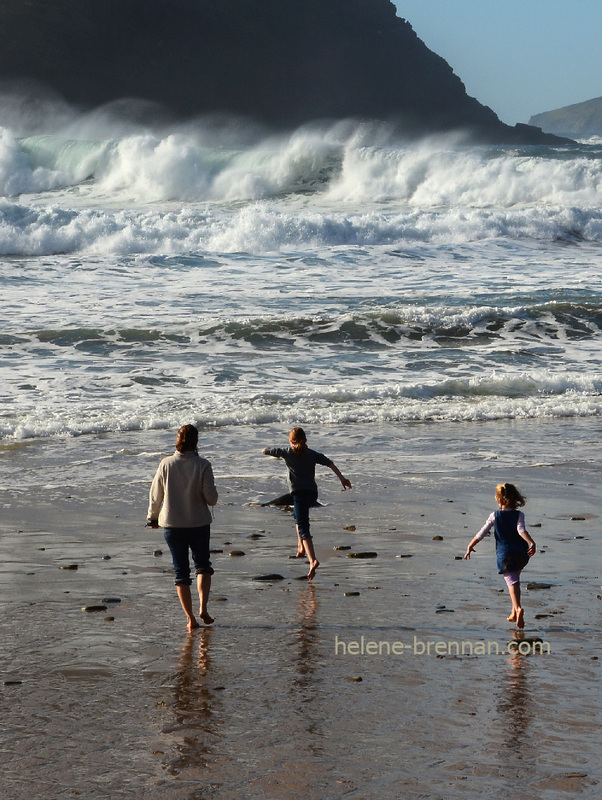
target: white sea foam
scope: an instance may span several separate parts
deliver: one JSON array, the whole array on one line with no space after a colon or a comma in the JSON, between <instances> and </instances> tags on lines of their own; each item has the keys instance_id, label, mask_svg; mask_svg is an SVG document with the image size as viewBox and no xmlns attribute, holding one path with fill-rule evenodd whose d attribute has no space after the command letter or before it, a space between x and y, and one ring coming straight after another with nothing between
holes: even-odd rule
<instances>
[{"instance_id":1,"label":"white sea foam","mask_svg":"<svg viewBox=\"0 0 602 800\"><path fill-rule=\"evenodd\" d=\"M158 119L147 124L121 118L115 107L80 116L47 106L45 128L19 116L19 109L4 113L0 99L0 265L3 318L0 330L0 439L174 427L184 418L215 425L461 420L598 416L601 410L602 384L599 353L602 324L601 268L602 214L599 203L602 155L596 143L572 148L467 148L461 140L443 137L411 145L393 140L386 129L349 123L327 128L310 127L279 137L205 121L180 127ZM153 119L153 112L140 108L140 118Z\"/></svg>"}]
</instances>

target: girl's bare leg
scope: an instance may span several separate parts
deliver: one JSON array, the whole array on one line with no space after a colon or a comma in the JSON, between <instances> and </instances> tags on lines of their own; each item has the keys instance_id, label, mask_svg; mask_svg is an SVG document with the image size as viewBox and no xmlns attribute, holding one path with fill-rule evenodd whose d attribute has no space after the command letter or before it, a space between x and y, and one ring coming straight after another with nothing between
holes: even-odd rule
<instances>
[{"instance_id":1,"label":"girl's bare leg","mask_svg":"<svg viewBox=\"0 0 602 800\"><path fill-rule=\"evenodd\" d=\"M188 621L187 627L189 631L200 627L192 611L192 598L190 586L186 585L177 585L176 587L178 596L182 607L187 617Z\"/></svg>"},{"instance_id":2,"label":"girl's bare leg","mask_svg":"<svg viewBox=\"0 0 602 800\"><path fill-rule=\"evenodd\" d=\"M518 628L524 628L524 610L521 606L521 593L520 582L507 587L509 588L509 592L513 607L511 615L508 617L508 621L515 622Z\"/></svg>"},{"instance_id":3,"label":"girl's bare leg","mask_svg":"<svg viewBox=\"0 0 602 800\"><path fill-rule=\"evenodd\" d=\"M317 569L319 566L319 562L316 558L313 545L313 541L311 537L302 540L303 547L308 558L310 563L310 568L307 576L307 580L311 581L314 577Z\"/></svg>"},{"instance_id":4,"label":"girl's bare leg","mask_svg":"<svg viewBox=\"0 0 602 800\"><path fill-rule=\"evenodd\" d=\"M211 575L207 574L199 574L197 577L197 586L199 595L200 605L199 615L203 622L208 625L213 623L214 619L208 613L207 607L211 585Z\"/></svg>"}]
</instances>

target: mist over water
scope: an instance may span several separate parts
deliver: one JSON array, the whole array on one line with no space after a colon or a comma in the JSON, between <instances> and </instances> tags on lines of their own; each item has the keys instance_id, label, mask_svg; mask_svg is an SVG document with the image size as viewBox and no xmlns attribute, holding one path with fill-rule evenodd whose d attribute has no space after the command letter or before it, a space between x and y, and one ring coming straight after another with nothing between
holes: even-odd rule
<instances>
[{"instance_id":1,"label":"mist over water","mask_svg":"<svg viewBox=\"0 0 602 800\"><path fill-rule=\"evenodd\" d=\"M0 436L7 438L174 426L185 417L207 425L405 420L467 420L600 414L602 380L599 357L602 316L600 279L602 146L596 141L564 148L469 147L461 134L409 143L394 139L386 127L350 121L309 126L278 137L244 121L213 118L178 125L150 105L124 102L83 114L50 96L39 101L36 115L15 91L0 91L0 285L3 313L0 335L0 366L5 394L0 413Z\"/></svg>"}]
</instances>

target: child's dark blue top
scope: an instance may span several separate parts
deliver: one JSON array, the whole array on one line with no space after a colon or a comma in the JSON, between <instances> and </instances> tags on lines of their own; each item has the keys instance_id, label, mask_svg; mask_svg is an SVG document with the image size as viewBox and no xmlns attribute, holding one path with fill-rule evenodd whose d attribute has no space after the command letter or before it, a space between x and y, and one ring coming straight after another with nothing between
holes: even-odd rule
<instances>
[{"instance_id":1,"label":"child's dark blue top","mask_svg":"<svg viewBox=\"0 0 602 800\"><path fill-rule=\"evenodd\" d=\"M499 573L522 570L530 560L527 554L529 545L520 535L517 530L519 511L512 509L504 509L495 512L494 532L496 543L497 565Z\"/></svg>"}]
</instances>

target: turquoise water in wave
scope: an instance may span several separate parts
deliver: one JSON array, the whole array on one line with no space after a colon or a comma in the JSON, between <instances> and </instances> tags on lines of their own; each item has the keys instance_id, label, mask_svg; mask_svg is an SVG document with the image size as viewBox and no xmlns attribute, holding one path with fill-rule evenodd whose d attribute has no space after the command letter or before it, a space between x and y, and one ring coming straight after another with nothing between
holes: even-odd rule
<instances>
[{"instance_id":1,"label":"turquoise water in wave","mask_svg":"<svg viewBox=\"0 0 602 800\"><path fill-rule=\"evenodd\" d=\"M460 135L409 144L391 139L383 128L346 124L308 127L283 137L251 137L232 124L219 130L205 122L152 130L119 121L107 111L64 119L45 130L30 130L3 111L0 102L0 381L0 437L6 440L71 434L176 427L185 419L205 426L590 417L602 411L601 329L602 147L597 141L566 148L478 148L465 146Z\"/></svg>"}]
</instances>

